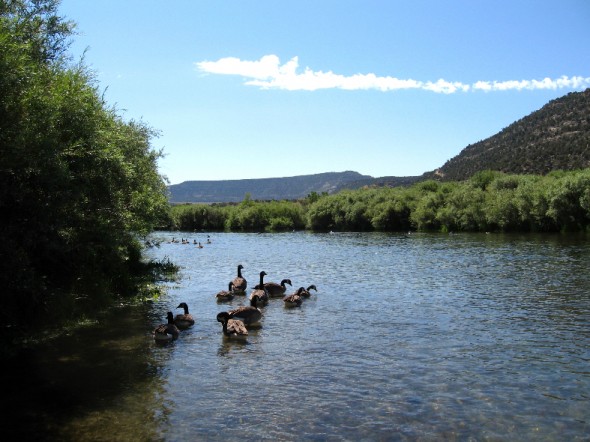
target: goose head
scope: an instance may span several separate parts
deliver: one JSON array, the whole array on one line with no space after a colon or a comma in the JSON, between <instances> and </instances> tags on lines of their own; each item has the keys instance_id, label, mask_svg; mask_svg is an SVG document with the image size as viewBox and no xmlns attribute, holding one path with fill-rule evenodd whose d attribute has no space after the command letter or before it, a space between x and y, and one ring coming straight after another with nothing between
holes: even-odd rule
<instances>
[{"instance_id":1,"label":"goose head","mask_svg":"<svg viewBox=\"0 0 590 442\"><path fill-rule=\"evenodd\" d=\"M217 314L217 321L225 325L230 318L230 316L228 312L221 312Z\"/></svg>"},{"instance_id":2,"label":"goose head","mask_svg":"<svg viewBox=\"0 0 590 442\"><path fill-rule=\"evenodd\" d=\"M177 306L177 308L183 308L184 312L184 314L189 314L189 311L188 306L184 301Z\"/></svg>"}]
</instances>

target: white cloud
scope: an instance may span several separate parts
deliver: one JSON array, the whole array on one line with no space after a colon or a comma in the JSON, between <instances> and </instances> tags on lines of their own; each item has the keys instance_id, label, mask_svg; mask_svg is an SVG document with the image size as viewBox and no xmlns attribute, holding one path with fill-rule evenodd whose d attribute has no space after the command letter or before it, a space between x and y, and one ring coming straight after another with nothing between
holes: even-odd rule
<instances>
[{"instance_id":1,"label":"white cloud","mask_svg":"<svg viewBox=\"0 0 590 442\"><path fill-rule=\"evenodd\" d=\"M439 79L438 81L434 82L428 82L424 84L423 89L439 93L443 93L448 94L454 93L458 91L468 91L470 88L470 86L459 82L449 82L443 79Z\"/></svg>"},{"instance_id":2,"label":"white cloud","mask_svg":"<svg viewBox=\"0 0 590 442\"><path fill-rule=\"evenodd\" d=\"M439 93L450 94L458 92L477 91L535 90L552 89L582 89L590 86L590 77L575 76L571 77L563 76L555 79L547 78L536 80L480 81L471 84L467 84L440 79L436 81L422 81L411 79L401 79L389 76L381 77L372 73L347 76L336 74L331 71L314 71L307 67L298 73L299 65L298 57L294 57L282 65L278 56L274 55L265 55L260 60L246 61L233 57L222 58L216 61L204 61L195 63L197 70L205 73L227 75L235 75L243 77L246 85L259 87L263 89L300 90L312 91L322 89L365 90L393 91L398 90L417 89Z\"/></svg>"},{"instance_id":3,"label":"white cloud","mask_svg":"<svg viewBox=\"0 0 590 442\"><path fill-rule=\"evenodd\" d=\"M234 57L223 58L217 61L212 62L208 61L200 62L196 63L197 68L201 71L208 73L231 75L237 75L248 78L252 78L260 80L264 80L284 75L289 66L290 62L285 64L282 70L280 68L280 61L278 57L274 55L267 55L256 61L243 61Z\"/></svg>"},{"instance_id":4,"label":"white cloud","mask_svg":"<svg viewBox=\"0 0 590 442\"><path fill-rule=\"evenodd\" d=\"M546 78L539 80L522 80L518 81L514 80L498 82L479 81L473 84L473 89L477 90L490 91L521 90L538 90L549 89L553 90L566 88L569 89L582 89L590 86L590 78L577 76L571 77L563 76L556 79Z\"/></svg>"}]
</instances>

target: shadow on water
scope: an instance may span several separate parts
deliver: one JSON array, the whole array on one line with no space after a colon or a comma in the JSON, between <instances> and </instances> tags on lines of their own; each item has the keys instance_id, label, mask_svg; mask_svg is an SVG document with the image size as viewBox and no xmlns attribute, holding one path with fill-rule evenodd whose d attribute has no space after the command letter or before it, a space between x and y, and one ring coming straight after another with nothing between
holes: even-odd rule
<instances>
[{"instance_id":1,"label":"shadow on water","mask_svg":"<svg viewBox=\"0 0 590 442\"><path fill-rule=\"evenodd\" d=\"M155 406L161 395L159 383L162 359L157 364L152 356L153 344L146 318L149 306L120 306L102 315L98 322L20 350L2 362L3 384L2 400L3 436L14 435L23 440L158 440L158 422L166 418L165 406Z\"/></svg>"}]
</instances>

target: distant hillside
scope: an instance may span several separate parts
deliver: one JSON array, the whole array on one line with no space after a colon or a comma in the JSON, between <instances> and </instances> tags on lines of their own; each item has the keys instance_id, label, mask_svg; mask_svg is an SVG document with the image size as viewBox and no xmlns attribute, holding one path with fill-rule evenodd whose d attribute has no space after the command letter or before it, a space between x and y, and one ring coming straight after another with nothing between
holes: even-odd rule
<instances>
[{"instance_id":1,"label":"distant hillside","mask_svg":"<svg viewBox=\"0 0 590 442\"><path fill-rule=\"evenodd\" d=\"M283 178L253 179L221 181L187 181L180 184L169 186L171 196L170 201L174 203L187 202L240 202L248 192L252 199L265 200L297 199L303 198L314 191L332 193L345 189L355 189L367 186L374 187L390 187L411 185L419 181L431 178L446 180L465 180L481 170L494 170L517 174L545 174L554 170L572 170L590 167L590 88L582 92L575 92L551 101L540 109L517 121L498 133L484 140L468 146L438 169L420 176L375 178L351 171L326 173Z\"/></svg>"},{"instance_id":2,"label":"distant hillside","mask_svg":"<svg viewBox=\"0 0 590 442\"><path fill-rule=\"evenodd\" d=\"M441 178L445 180L465 180L478 171L489 169L518 174L545 174L554 170L571 170L590 167L590 88L582 92L575 92L551 101L540 109L517 121L490 138L468 146L437 170L425 174L423 178Z\"/></svg>"},{"instance_id":3,"label":"distant hillside","mask_svg":"<svg viewBox=\"0 0 590 442\"><path fill-rule=\"evenodd\" d=\"M321 193L323 192L332 193L342 188L347 183L356 181L373 180L370 176L362 175L357 172L348 171L344 172L332 172L291 177L256 179L205 181L186 181L182 183L169 186L170 196L169 200L173 203L194 202L241 202L248 192L253 200L274 200L303 198L313 192Z\"/></svg>"}]
</instances>

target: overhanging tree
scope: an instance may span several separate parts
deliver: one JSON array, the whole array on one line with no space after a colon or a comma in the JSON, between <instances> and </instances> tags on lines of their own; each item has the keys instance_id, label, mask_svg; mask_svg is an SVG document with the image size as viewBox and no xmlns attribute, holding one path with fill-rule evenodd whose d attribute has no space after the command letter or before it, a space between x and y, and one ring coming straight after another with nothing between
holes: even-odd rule
<instances>
[{"instance_id":1,"label":"overhanging tree","mask_svg":"<svg viewBox=\"0 0 590 442\"><path fill-rule=\"evenodd\" d=\"M130 292L141 261L139 236L152 230L167 212L166 186L156 167L161 154L150 146L156 132L142 122L125 122L114 108L107 106L100 94L92 73L82 63L72 64L66 51L75 26L57 15L58 0L0 0L0 252L0 279L3 289L0 295L1 319L3 324L22 323L24 319L40 313L71 312L76 306L76 300L87 299L93 302L107 294Z\"/></svg>"}]
</instances>

